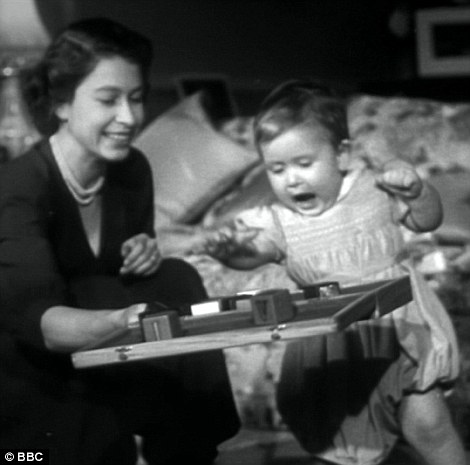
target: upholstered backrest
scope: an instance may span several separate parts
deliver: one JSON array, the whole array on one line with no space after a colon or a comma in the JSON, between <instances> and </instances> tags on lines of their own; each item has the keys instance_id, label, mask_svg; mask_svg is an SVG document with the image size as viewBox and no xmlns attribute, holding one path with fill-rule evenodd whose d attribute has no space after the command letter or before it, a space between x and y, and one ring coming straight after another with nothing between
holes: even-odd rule
<instances>
[{"instance_id":1,"label":"upholstered backrest","mask_svg":"<svg viewBox=\"0 0 470 465\"><path fill-rule=\"evenodd\" d=\"M223 193L241 176L259 160L256 153L230 139L214 129L206 114L201 101L201 94L194 94L173 107L150 123L138 137L134 145L145 153L149 160L153 173L155 188L156 228L173 223L188 223L196 219L215 200Z\"/></svg>"},{"instance_id":2,"label":"upholstered backrest","mask_svg":"<svg viewBox=\"0 0 470 465\"><path fill-rule=\"evenodd\" d=\"M470 169L470 104L447 104L436 101L406 98L393 98L364 96L351 97L348 106L348 117L353 149L356 155L365 158L374 166L378 167L386 160L396 157L404 158L423 170L445 170L460 168Z\"/></svg>"},{"instance_id":3,"label":"upholstered backrest","mask_svg":"<svg viewBox=\"0 0 470 465\"><path fill-rule=\"evenodd\" d=\"M365 96L359 96L351 99L348 106L348 115L353 149L355 156L365 159L369 164L378 169L387 160L397 157L410 161L440 192L444 207L444 222L439 231L443 235L454 237L470 238L470 103L450 104L429 100L405 98L392 98Z\"/></svg>"}]
</instances>

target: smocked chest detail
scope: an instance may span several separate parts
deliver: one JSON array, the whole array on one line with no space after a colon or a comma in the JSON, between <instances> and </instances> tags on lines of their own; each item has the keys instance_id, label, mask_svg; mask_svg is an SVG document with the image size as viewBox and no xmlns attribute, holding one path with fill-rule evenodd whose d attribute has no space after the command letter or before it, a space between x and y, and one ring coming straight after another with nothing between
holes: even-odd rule
<instances>
[{"instance_id":1,"label":"smocked chest detail","mask_svg":"<svg viewBox=\"0 0 470 465\"><path fill-rule=\"evenodd\" d=\"M387 267L392 266L396 255L403 245L402 234L399 227L393 220L391 201L386 194L376 188L372 177L367 174L358 178L347 195L339 201L336 205L319 217L306 217L284 209L277 211L278 219L284 234L287 248L287 265L289 272L296 281L305 284L324 279L333 273L348 276L367 275L381 271Z\"/></svg>"}]
</instances>

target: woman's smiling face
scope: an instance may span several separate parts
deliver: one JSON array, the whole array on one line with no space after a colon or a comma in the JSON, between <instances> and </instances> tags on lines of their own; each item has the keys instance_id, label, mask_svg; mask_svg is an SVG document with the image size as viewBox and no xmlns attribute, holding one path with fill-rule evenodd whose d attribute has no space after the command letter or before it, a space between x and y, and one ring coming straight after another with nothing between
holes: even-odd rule
<instances>
[{"instance_id":1,"label":"woman's smiling face","mask_svg":"<svg viewBox=\"0 0 470 465\"><path fill-rule=\"evenodd\" d=\"M123 159L128 155L131 142L142 125L144 117L143 98L144 89L140 70L138 66L120 57L101 58L93 70L76 89L73 100L60 106L56 112L62 123L61 129L66 131L76 147L83 153L107 161L115 161Z\"/></svg>"},{"instance_id":2,"label":"woman's smiling face","mask_svg":"<svg viewBox=\"0 0 470 465\"><path fill-rule=\"evenodd\" d=\"M308 216L318 216L333 206L337 199L343 182L343 169L347 162L348 154L334 147L328 137L325 130L320 127L303 124L292 128L284 132L271 141L263 145L262 150L264 160L271 185L278 199L285 205L291 209Z\"/></svg>"}]
</instances>

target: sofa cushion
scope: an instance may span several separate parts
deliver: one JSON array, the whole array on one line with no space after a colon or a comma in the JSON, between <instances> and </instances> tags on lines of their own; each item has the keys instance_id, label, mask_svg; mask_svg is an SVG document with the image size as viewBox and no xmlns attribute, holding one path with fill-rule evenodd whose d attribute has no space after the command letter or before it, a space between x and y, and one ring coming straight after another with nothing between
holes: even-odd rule
<instances>
[{"instance_id":1,"label":"sofa cushion","mask_svg":"<svg viewBox=\"0 0 470 465\"><path fill-rule=\"evenodd\" d=\"M458 167L470 169L470 104L448 104L430 100L403 98L374 97L363 95L351 99L348 105L348 116L353 150L356 155L367 160L372 166L379 167L385 161L397 157L407 160L424 172L437 168L444 171Z\"/></svg>"},{"instance_id":2,"label":"sofa cushion","mask_svg":"<svg viewBox=\"0 0 470 465\"><path fill-rule=\"evenodd\" d=\"M263 164L259 163L249 171L237 185L229 192L215 201L207 210L202 220L202 224L207 227L218 227L227 222L233 220L236 215L242 211L261 205L266 205L272 203L276 197L272 190Z\"/></svg>"},{"instance_id":3,"label":"sofa cushion","mask_svg":"<svg viewBox=\"0 0 470 465\"><path fill-rule=\"evenodd\" d=\"M134 145L145 153L150 162L154 178L155 189L156 229L176 222L187 223L193 221L217 198L224 192L244 173L259 160L256 153L243 147L216 131L212 126L202 104L200 92L185 99L150 123L137 138Z\"/></svg>"},{"instance_id":4,"label":"sofa cushion","mask_svg":"<svg viewBox=\"0 0 470 465\"><path fill-rule=\"evenodd\" d=\"M444 217L442 225L438 228L437 232L441 238L450 243L470 243L470 171L464 170L454 170L447 172L440 172L432 173L429 178L429 182L437 189L441 197L443 205Z\"/></svg>"}]
</instances>

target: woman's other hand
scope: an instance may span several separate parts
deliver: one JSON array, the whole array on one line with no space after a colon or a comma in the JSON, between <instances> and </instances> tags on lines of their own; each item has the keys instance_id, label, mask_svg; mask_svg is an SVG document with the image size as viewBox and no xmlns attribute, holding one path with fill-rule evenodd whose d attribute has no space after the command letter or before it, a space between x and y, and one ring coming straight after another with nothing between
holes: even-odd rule
<instances>
[{"instance_id":1,"label":"woman's other hand","mask_svg":"<svg viewBox=\"0 0 470 465\"><path fill-rule=\"evenodd\" d=\"M162 260L162 256L158 247L156 239L142 233L132 237L123 243L121 249L121 254L123 258L123 264L120 270L120 275L127 275L131 274L141 276L148 276L154 273L158 268Z\"/></svg>"}]
</instances>

